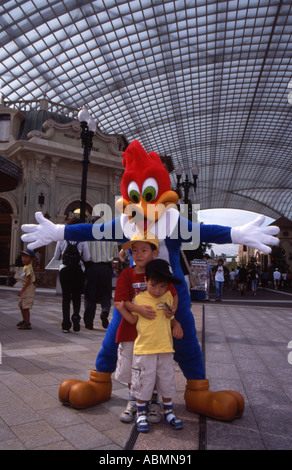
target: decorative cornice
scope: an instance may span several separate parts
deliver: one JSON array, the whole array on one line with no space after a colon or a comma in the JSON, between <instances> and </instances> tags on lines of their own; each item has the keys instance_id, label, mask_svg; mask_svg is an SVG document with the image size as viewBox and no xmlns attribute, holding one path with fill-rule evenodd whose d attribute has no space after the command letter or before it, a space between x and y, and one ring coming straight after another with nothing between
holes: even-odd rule
<instances>
[{"instance_id":1,"label":"decorative cornice","mask_svg":"<svg viewBox=\"0 0 292 470\"><path fill-rule=\"evenodd\" d=\"M60 123L52 119L48 119L50 120L45 121L42 126L45 130L45 132L40 131L38 130L34 130L28 133L28 138L30 139L34 137L40 138L41 139L45 139L49 140L50 139L54 136L56 131L62 132L67 131L76 134L80 133L80 125L78 121L72 121L68 123Z\"/></svg>"},{"instance_id":2,"label":"decorative cornice","mask_svg":"<svg viewBox=\"0 0 292 470\"><path fill-rule=\"evenodd\" d=\"M69 132L76 135L80 135L81 129L79 121L74 120L67 123L60 123L52 119L49 119L43 123L44 132L38 130L34 130L28 133L29 140L33 138L38 138L42 139L49 140L53 138L56 132ZM122 137L118 135L109 135L104 133L97 128L95 132L94 137L108 144L109 151L115 156L121 157L122 152L124 149L125 144Z\"/></svg>"}]
</instances>

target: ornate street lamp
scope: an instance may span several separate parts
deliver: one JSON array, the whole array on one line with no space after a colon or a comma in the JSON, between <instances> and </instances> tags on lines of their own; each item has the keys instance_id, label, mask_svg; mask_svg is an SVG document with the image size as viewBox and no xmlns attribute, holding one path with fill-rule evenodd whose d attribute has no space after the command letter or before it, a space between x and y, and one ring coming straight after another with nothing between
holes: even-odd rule
<instances>
[{"instance_id":1,"label":"ornate street lamp","mask_svg":"<svg viewBox=\"0 0 292 470\"><path fill-rule=\"evenodd\" d=\"M193 187L194 191L196 191L198 175L199 175L199 167L196 161L193 167L192 166L191 172L193 177L193 181L189 180L188 174L186 174L185 181L181 181L183 170L180 164L175 168L175 170L177 181L176 191L179 193L180 192L180 188L183 188L184 192L183 199L184 204L188 204L188 217L190 221L192 217L192 207L191 202L189 199L189 190Z\"/></svg>"},{"instance_id":2,"label":"ornate street lamp","mask_svg":"<svg viewBox=\"0 0 292 470\"><path fill-rule=\"evenodd\" d=\"M96 130L96 125L95 121L91 118L90 114L84 106L78 114L78 119L80 123L81 129L81 138L83 150L83 158L82 163L83 167L82 176L81 190L80 211L80 222L85 223L86 203L87 179L88 165L90 163L89 158L90 152L92 148L92 142L94 134Z\"/></svg>"}]
</instances>

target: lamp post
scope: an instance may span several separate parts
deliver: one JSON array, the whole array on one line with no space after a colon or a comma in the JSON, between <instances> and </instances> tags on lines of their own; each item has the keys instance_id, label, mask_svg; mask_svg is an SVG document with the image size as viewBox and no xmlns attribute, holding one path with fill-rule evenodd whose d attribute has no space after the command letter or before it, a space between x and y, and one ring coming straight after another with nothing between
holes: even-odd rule
<instances>
[{"instance_id":1,"label":"lamp post","mask_svg":"<svg viewBox=\"0 0 292 470\"><path fill-rule=\"evenodd\" d=\"M193 187L194 191L196 191L198 175L199 175L199 167L196 161L193 167L192 166L191 172L193 177L193 181L189 180L188 174L186 174L185 181L181 181L183 170L180 164L175 168L175 170L177 181L176 191L179 192L180 188L183 188L184 192L183 202L188 205L188 219L191 220L192 218L192 209L191 202L189 199L189 192L192 187Z\"/></svg>"},{"instance_id":2,"label":"lamp post","mask_svg":"<svg viewBox=\"0 0 292 470\"><path fill-rule=\"evenodd\" d=\"M83 168L82 175L81 191L80 210L80 222L85 223L86 203L87 182L88 164L90 163L89 158L90 152L92 148L92 142L93 138L96 128L96 124L85 107L84 106L78 114L78 119L80 123L81 129L81 137L83 152L83 157L82 164Z\"/></svg>"}]
</instances>

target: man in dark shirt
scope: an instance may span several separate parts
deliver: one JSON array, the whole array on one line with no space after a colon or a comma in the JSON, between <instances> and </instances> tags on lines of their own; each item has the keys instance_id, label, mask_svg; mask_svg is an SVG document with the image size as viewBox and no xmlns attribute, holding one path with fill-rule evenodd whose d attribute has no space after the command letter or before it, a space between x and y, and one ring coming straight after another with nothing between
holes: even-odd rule
<instances>
[{"instance_id":1,"label":"man in dark shirt","mask_svg":"<svg viewBox=\"0 0 292 470\"><path fill-rule=\"evenodd\" d=\"M241 294L243 297L245 294L246 286L248 278L248 272L245 266L244 265L240 267L238 274L238 283Z\"/></svg>"}]
</instances>

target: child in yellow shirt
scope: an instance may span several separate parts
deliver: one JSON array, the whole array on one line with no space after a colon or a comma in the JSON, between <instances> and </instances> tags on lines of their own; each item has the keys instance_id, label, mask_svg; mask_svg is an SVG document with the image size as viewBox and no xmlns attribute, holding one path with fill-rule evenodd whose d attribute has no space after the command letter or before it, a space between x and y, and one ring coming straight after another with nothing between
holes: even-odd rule
<instances>
[{"instance_id":1,"label":"child in yellow shirt","mask_svg":"<svg viewBox=\"0 0 292 470\"><path fill-rule=\"evenodd\" d=\"M156 312L156 316L152 320L143 317L133 310L130 312L124 308L119 309L121 313L128 322L136 325L138 335L134 344L134 353L132 371L132 381L131 388L137 402L137 413L136 422L137 430L141 432L148 432L149 428L147 419L146 404L151 399L153 390L155 386L162 397L165 420L175 429L183 429L182 421L174 415L172 404L172 398L175 394L174 365L173 355L174 351L172 337L177 335L176 328L181 326L176 324L173 317L167 318L164 312L165 308L172 308L173 298L169 290L169 283L178 284L179 280L173 277L170 266L165 260L155 259L146 264L145 271L147 290L138 294L134 300L134 306L151 305Z\"/></svg>"},{"instance_id":2,"label":"child in yellow shirt","mask_svg":"<svg viewBox=\"0 0 292 470\"><path fill-rule=\"evenodd\" d=\"M30 316L30 310L33 306L35 291L35 277L33 268L32 264L32 260L35 258L35 254L33 250L26 249L26 250L21 252L21 257L23 265L23 270L21 279L22 283L22 288L19 292L18 295L20 298L18 305L21 311L22 317L24 319L17 324L18 329L24 330L31 329Z\"/></svg>"}]
</instances>

